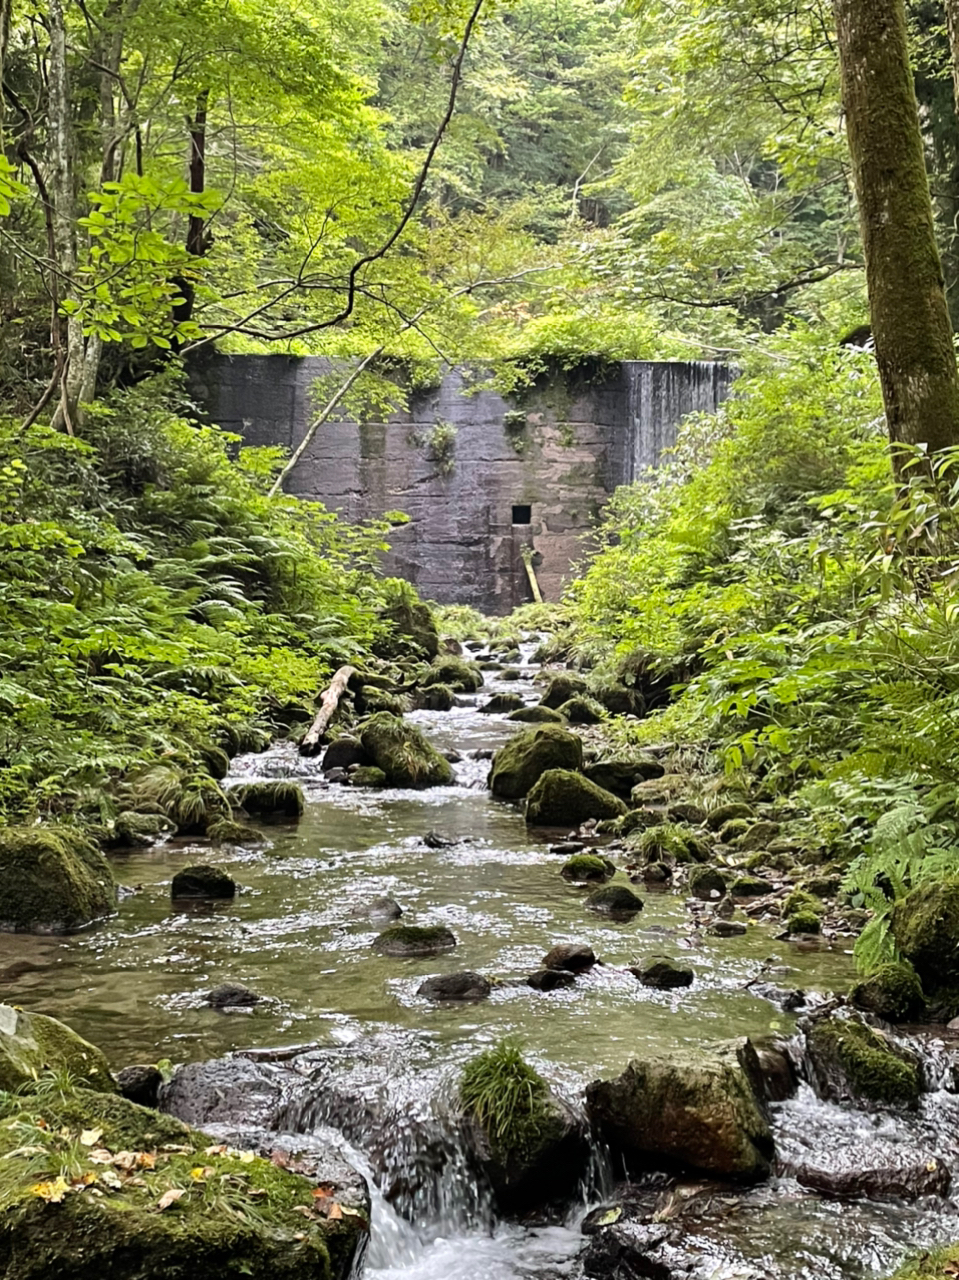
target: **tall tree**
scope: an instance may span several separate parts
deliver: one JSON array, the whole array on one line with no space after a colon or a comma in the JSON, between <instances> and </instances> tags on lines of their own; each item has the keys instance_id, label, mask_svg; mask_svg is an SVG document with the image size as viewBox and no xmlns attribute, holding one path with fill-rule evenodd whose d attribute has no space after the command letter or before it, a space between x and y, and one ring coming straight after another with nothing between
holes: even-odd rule
<instances>
[{"instance_id":1,"label":"tall tree","mask_svg":"<svg viewBox=\"0 0 959 1280\"><path fill-rule=\"evenodd\" d=\"M959 443L959 380L934 226L919 117L909 58L904 0L835 0L844 103L859 211L873 329L890 439L894 444L925 445L930 453Z\"/></svg>"}]
</instances>

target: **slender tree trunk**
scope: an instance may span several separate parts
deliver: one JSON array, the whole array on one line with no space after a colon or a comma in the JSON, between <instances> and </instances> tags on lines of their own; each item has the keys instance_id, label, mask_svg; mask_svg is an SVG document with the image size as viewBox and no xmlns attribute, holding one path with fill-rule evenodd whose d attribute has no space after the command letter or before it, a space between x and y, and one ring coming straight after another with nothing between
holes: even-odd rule
<instances>
[{"instance_id":1,"label":"slender tree trunk","mask_svg":"<svg viewBox=\"0 0 959 1280\"><path fill-rule=\"evenodd\" d=\"M64 298L76 301L72 285L78 263L77 238L77 200L75 183L76 137L72 119L66 33L62 0L49 0L50 50L48 68L48 113L50 177L56 262ZM71 315L67 320L67 337L60 379L60 399L53 418L54 425L72 432L79 419L82 404L94 398L102 343L98 338L85 338L80 319Z\"/></svg>"},{"instance_id":2,"label":"slender tree trunk","mask_svg":"<svg viewBox=\"0 0 959 1280\"><path fill-rule=\"evenodd\" d=\"M0 86L2 85L11 20L12 0L0 0ZM4 95L0 87L0 137L2 139L4 108Z\"/></svg>"},{"instance_id":3,"label":"slender tree trunk","mask_svg":"<svg viewBox=\"0 0 959 1280\"><path fill-rule=\"evenodd\" d=\"M959 0L944 0L951 55L952 71L956 108L959 112Z\"/></svg>"},{"instance_id":4,"label":"slender tree trunk","mask_svg":"<svg viewBox=\"0 0 959 1280\"><path fill-rule=\"evenodd\" d=\"M934 226L913 78L909 62L903 0L834 0L849 142L859 206L874 337L890 438L893 444L925 445L930 453L959 443L959 380Z\"/></svg>"},{"instance_id":5,"label":"slender tree trunk","mask_svg":"<svg viewBox=\"0 0 959 1280\"><path fill-rule=\"evenodd\" d=\"M193 118L186 117L190 140L189 159L190 192L194 194L203 194L206 188L205 175L207 113L209 102L209 89L204 89L197 94ZM208 247L205 219L198 214L189 218L185 247L190 256L204 257ZM188 322L192 318L195 299L195 287L192 280L181 276L175 280L183 300L173 308L173 319L178 324ZM179 351L179 342L174 341L174 351Z\"/></svg>"}]
</instances>

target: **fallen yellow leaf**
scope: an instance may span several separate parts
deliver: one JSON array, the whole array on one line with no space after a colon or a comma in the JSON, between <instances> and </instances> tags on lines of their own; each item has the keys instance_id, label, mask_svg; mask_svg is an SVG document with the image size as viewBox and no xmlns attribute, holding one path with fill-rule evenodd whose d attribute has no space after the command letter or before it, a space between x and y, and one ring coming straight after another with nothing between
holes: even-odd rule
<instances>
[{"instance_id":1,"label":"fallen yellow leaf","mask_svg":"<svg viewBox=\"0 0 959 1280\"><path fill-rule=\"evenodd\" d=\"M137 1154L131 1151L123 1151L116 1154L113 1159L113 1163L114 1167L127 1171L133 1170L137 1163Z\"/></svg>"},{"instance_id":2,"label":"fallen yellow leaf","mask_svg":"<svg viewBox=\"0 0 959 1280\"><path fill-rule=\"evenodd\" d=\"M102 1127L93 1129L83 1130L80 1135L80 1143L85 1146L90 1147L96 1147L103 1135Z\"/></svg>"},{"instance_id":3,"label":"fallen yellow leaf","mask_svg":"<svg viewBox=\"0 0 959 1280\"><path fill-rule=\"evenodd\" d=\"M92 1163L104 1165L111 1165L114 1159L113 1154L108 1150L104 1148L95 1148L90 1153L89 1158Z\"/></svg>"},{"instance_id":4,"label":"fallen yellow leaf","mask_svg":"<svg viewBox=\"0 0 959 1280\"><path fill-rule=\"evenodd\" d=\"M163 1193L157 1204L157 1208L162 1211L179 1201L187 1192L182 1189L176 1189L172 1188Z\"/></svg>"},{"instance_id":5,"label":"fallen yellow leaf","mask_svg":"<svg viewBox=\"0 0 959 1280\"><path fill-rule=\"evenodd\" d=\"M55 1180L42 1182L34 1185L30 1190L33 1195L50 1203L59 1203L63 1201L64 1197L70 1189L69 1185L63 1177L59 1177Z\"/></svg>"}]
</instances>

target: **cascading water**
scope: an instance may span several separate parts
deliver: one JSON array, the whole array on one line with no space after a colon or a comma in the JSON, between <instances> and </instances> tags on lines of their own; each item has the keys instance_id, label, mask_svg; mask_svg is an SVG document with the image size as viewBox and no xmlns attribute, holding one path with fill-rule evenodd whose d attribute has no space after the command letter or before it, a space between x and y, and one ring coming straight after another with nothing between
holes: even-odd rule
<instances>
[{"instance_id":1,"label":"cascading water","mask_svg":"<svg viewBox=\"0 0 959 1280\"><path fill-rule=\"evenodd\" d=\"M706 361L676 362L629 361L623 365L627 385L627 412L631 426L629 455L626 460L626 476L629 483L642 479L649 469L658 466L663 451L675 444L677 426L688 414L713 412L728 395L735 373L728 365Z\"/></svg>"}]
</instances>

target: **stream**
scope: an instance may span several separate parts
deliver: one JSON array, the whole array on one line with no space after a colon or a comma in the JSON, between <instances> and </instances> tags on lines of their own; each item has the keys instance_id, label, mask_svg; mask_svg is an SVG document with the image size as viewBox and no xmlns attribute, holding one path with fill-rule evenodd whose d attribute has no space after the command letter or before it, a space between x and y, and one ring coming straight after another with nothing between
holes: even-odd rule
<instances>
[{"instance_id":1,"label":"stream","mask_svg":"<svg viewBox=\"0 0 959 1280\"><path fill-rule=\"evenodd\" d=\"M317 1107L315 1088L290 1110L289 1128L306 1133L334 1125L348 1158L370 1178L374 1197L373 1233L363 1272L371 1280L554 1280L582 1275L580 1222L587 1207L611 1197L616 1171L599 1150L579 1207L566 1222L521 1227L498 1222L442 1118L462 1063L506 1035L518 1037L530 1062L573 1102L589 1080L620 1072L634 1053L738 1036L790 1035L792 1018L747 988L758 976L812 993L845 992L855 975L849 946L805 948L753 927L744 937L716 938L698 929L680 894L641 890L646 909L631 923L612 922L583 909L584 890L565 883L557 873L566 856L549 851L559 836L527 829L520 809L491 798L485 786L489 753L521 726L476 709L492 692L512 690L536 702L526 645L523 681L504 682L488 671L486 687L448 713L418 712L410 716L441 750L461 753L455 786L422 792L362 790L326 783L318 760L301 759L288 744L234 760L228 783L283 777L301 782L308 804L299 825L262 826L263 841L212 852L203 842L176 840L114 858L118 879L129 888L114 919L73 937L0 936L3 999L61 1018L107 1052L114 1066L166 1057L177 1063L284 1045L316 1046L314 1063L350 1102L339 1114ZM887 1274L910 1248L959 1236L959 1215L952 1201L929 1195L912 1203L825 1199L782 1175L749 1192L700 1194L683 1214L683 1248L695 1258L690 1280L864 1280ZM775 1107L776 1146L787 1152L850 1142L916 1146L952 1164L959 1153L959 1097L943 1088L928 1092L916 1116L869 1114L822 1103L803 1085L795 1098ZM459 940L455 952L433 959L389 959L370 950L383 925L369 918L365 905L383 894L398 900L406 923L447 925ZM177 869L196 861L214 861L241 884L235 901L180 910L170 906L170 882ZM541 994L521 982L559 942L587 942L604 961L569 988ZM489 1000L464 1006L431 1004L415 994L425 976L467 969L500 978ZM626 968L665 956L695 969L694 987L673 992L644 988ZM266 998L252 1011L220 1013L203 1004L202 993L224 981L242 983ZM941 1080L952 1088L949 1046L931 1047L948 1058ZM450 843L430 848L422 838L431 831Z\"/></svg>"}]
</instances>

